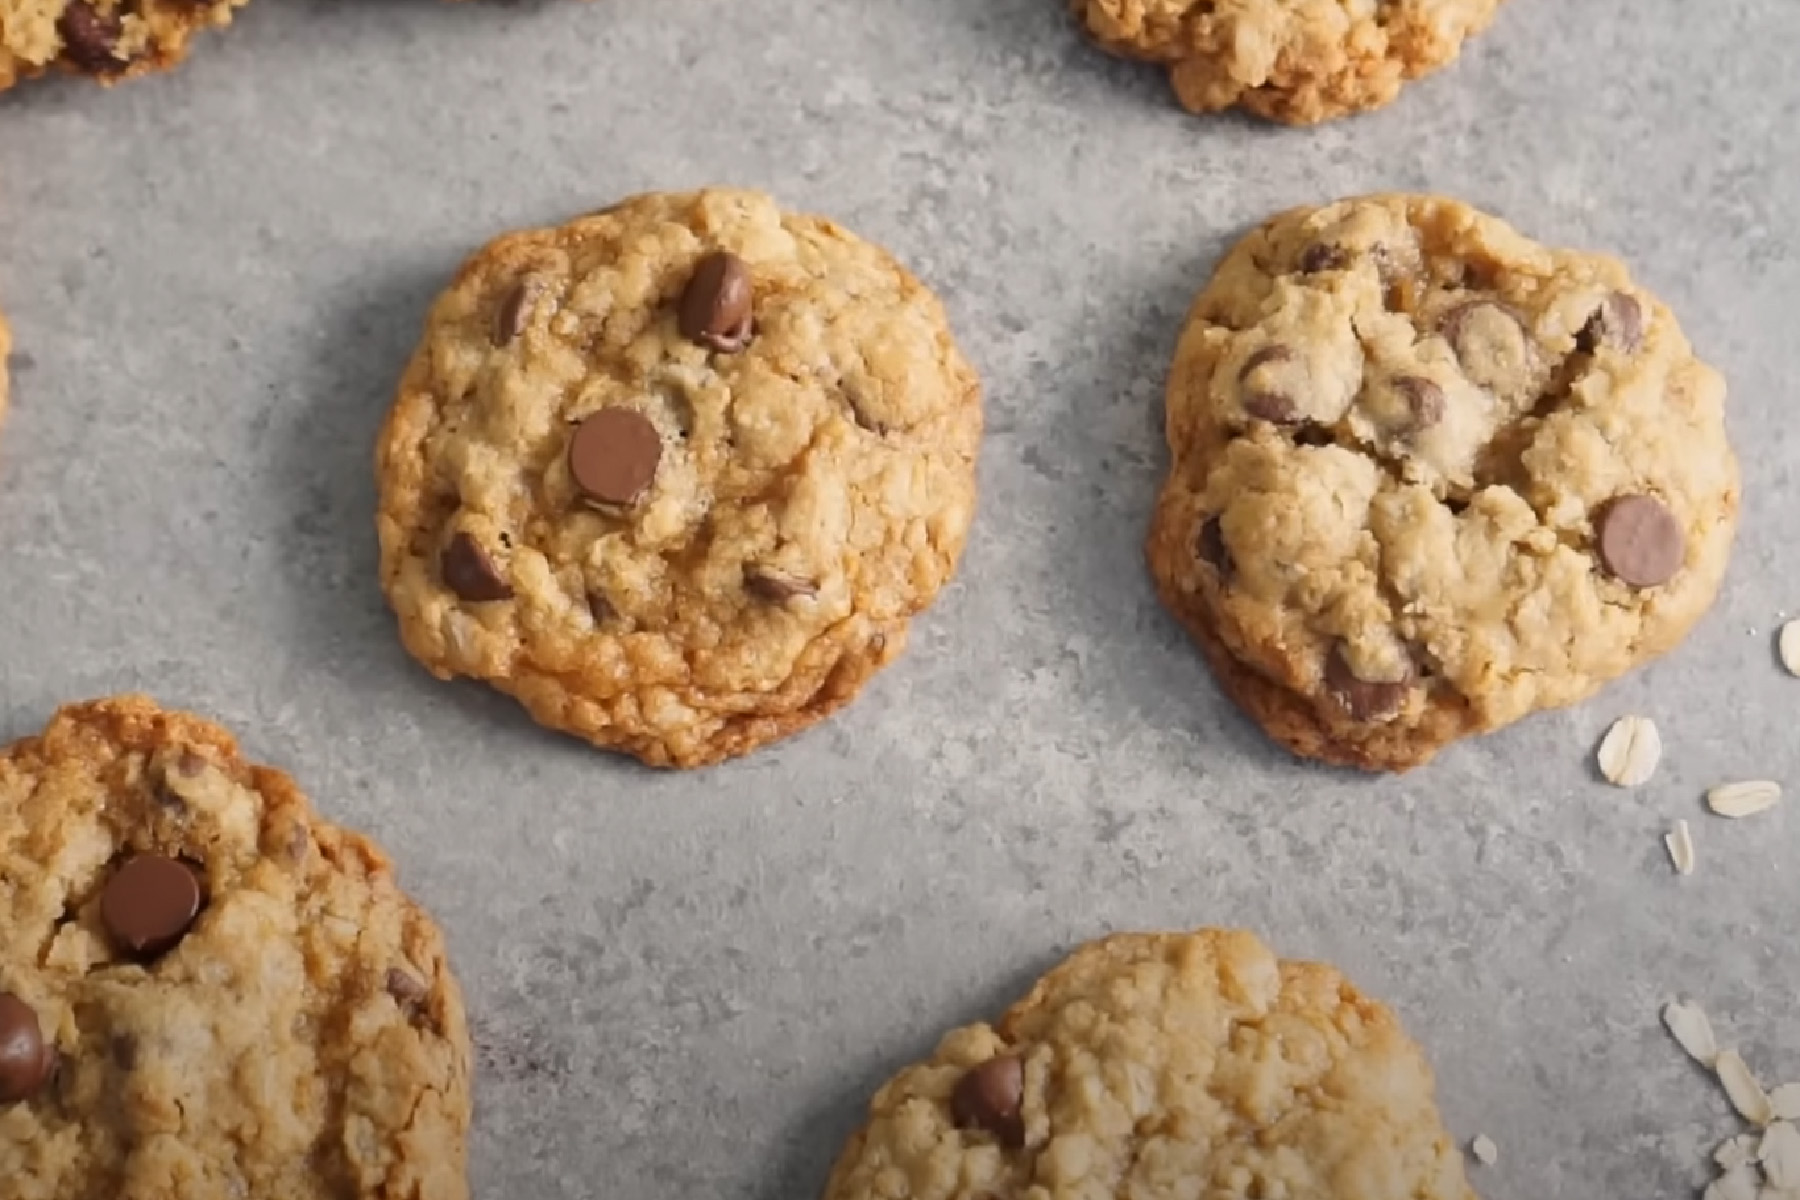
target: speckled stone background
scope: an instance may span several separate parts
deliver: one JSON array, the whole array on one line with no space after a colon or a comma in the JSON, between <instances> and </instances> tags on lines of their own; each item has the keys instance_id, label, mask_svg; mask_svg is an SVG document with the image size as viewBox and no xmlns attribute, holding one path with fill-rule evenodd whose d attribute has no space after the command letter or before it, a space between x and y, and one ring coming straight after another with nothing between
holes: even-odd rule
<instances>
[{"instance_id":1,"label":"speckled stone background","mask_svg":"<svg viewBox=\"0 0 1800 1200\"><path fill-rule=\"evenodd\" d=\"M480 1045L474 1183L483 1200L811 1200L871 1090L953 1024L992 1014L1075 942L1112 929L1240 923L1289 954L1330 958L1397 1009L1434 1058L1452 1129L1493 1136L1503 1157L1472 1176L1488 1200L1682 1196L1703 1180L1710 1147L1738 1128L1720 1094L1659 1029L1660 1002L1691 993L1771 1084L1800 1077L1799 814L1734 825L1704 814L1701 792L1728 777L1800 780L1799 683L1778 671L1771 640L1787 606L1800 607L1800 440L1795 428L1800 3L1780 0L1515 0L1459 63L1379 114L1306 132L1182 114L1156 71L1108 61L1082 45L1054 0L663 0L512 6L409 0L261 0L177 74L105 91L58 81L0 97L0 297L16 326L16 407L0 444L0 735L34 732L57 703L135 687L227 721L259 756L294 770L329 814L378 835L449 931ZM942 293L990 392L982 508L960 579L919 626L911 652L838 720L749 760L696 775L652 774L536 729L505 699L434 681L402 654L375 582L370 441L430 298L470 249L501 228L554 221L636 190L716 182L758 185L889 245ZM1720 605L1681 651L1587 704L1463 746L1407 778L1370 780L1290 762L1233 712L1153 598L1138 547L1162 465L1160 390L1182 309L1229 241L1274 209L1384 187L1461 194L1553 242L1608 249L1630 260L1729 379L1747 486L1743 537ZM1590 752L1609 720L1630 711L1660 722L1668 753L1653 783L1629 793L1596 782ZM1674 817L1694 822L1699 873L1675 878L1659 839Z\"/></svg>"}]
</instances>

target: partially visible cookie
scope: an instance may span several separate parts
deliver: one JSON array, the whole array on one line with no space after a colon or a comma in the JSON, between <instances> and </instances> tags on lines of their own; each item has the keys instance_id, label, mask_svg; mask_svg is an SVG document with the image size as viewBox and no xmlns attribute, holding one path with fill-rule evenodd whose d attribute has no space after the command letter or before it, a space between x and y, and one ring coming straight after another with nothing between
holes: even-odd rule
<instances>
[{"instance_id":1,"label":"partially visible cookie","mask_svg":"<svg viewBox=\"0 0 1800 1200\"><path fill-rule=\"evenodd\" d=\"M53 68L84 75L106 83L173 66L185 56L189 40L197 31L229 25L234 10L249 0L0 0L0 90Z\"/></svg>"},{"instance_id":2,"label":"partially visible cookie","mask_svg":"<svg viewBox=\"0 0 1800 1200\"><path fill-rule=\"evenodd\" d=\"M636 197L561 227L505 235L475 255L433 309L378 445L381 577L408 650L438 676L479 678L518 698L539 722L659 765L693 767L745 752L811 724L850 700L904 645L908 623L953 575L974 512L976 452L982 425L978 380L954 342L940 302L888 253L824 219L786 213L758 192L715 190Z\"/></svg>"},{"instance_id":3,"label":"partially visible cookie","mask_svg":"<svg viewBox=\"0 0 1800 1200\"><path fill-rule=\"evenodd\" d=\"M146 698L124 697L64 709L42 734L0 751L0 1179L12 1200L263 1197L302 1200L466 1200L465 1139L470 1112L469 1047L461 999L437 927L396 885L388 861L370 842L322 821L286 774L245 763L229 734L197 718L161 710Z\"/></svg>"},{"instance_id":4,"label":"partially visible cookie","mask_svg":"<svg viewBox=\"0 0 1800 1200\"><path fill-rule=\"evenodd\" d=\"M1441 1124L1430 1065L1390 1012L1328 966L1279 960L1249 933L1208 929L1188 934L1122 934L1088 944L1047 975L994 1026L976 1024L947 1034L929 1060L904 1070L875 1095L866 1125L851 1139L830 1177L823 1200L1079 1200L1128 1196L1138 1200L1278 1196L1290 1200L1473 1200L1458 1149Z\"/></svg>"},{"instance_id":5,"label":"partially visible cookie","mask_svg":"<svg viewBox=\"0 0 1800 1200\"><path fill-rule=\"evenodd\" d=\"M1299 126L1384 106L1394 98L1404 82L1424 76L1455 59L1465 40L1487 27L1503 0L1071 0L1074 12L1092 38L1112 53L1165 65L1181 104L1197 113L1239 106L1270 119Z\"/></svg>"},{"instance_id":6,"label":"partially visible cookie","mask_svg":"<svg viewBox=\"0 0 1800 1200\"><path fill-rule=\"evenodd\" d=\"M1610 257L1541 247L1498 220L1444 197L1385 195L1283 213L1243 240L1227 257L1190 311L1168 386L1166 428L1174 461L1156 510L1146 552L1163 600L1196 638L1227 692L1276 739L1302 755L1370 769L1402 770L1426 761L1451 740L1586 698L1608 681L1672 649L1712 603L1726 567L1739 510L1739 470L1725 433L1723 379L1697 358L1670 311Z\"/></svg>"}]
</instances>

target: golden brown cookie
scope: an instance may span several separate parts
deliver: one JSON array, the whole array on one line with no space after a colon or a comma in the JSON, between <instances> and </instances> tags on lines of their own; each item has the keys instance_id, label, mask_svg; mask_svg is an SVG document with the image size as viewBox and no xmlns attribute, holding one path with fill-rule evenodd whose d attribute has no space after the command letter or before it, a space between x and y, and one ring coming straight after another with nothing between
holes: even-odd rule
<instances>
[{"instance_id":1,"label":"golden brown cookie","mask_svg":"<svg viewBox=\"0 0 1800 1200\"><path fill-rule=\"evenodd\" d=\"M975 508L974 468L982 421L977 378L954 343L939 301L887 253L821 218L788 214L757 192L716 190L638 197L561 227L505 235L473 256L435 307L378 443L382 579L408 649L439 677L477 677L518 698L540 722L657 765L691 767L738 755L811 724L845 703L903 647L908 623L952 576Z\"/></svg>"},{"instance_id":2,"label":"golden brown cookie","mask_svg":"<svg viewBox=\"0 0 1800 1200\"><path fill-rule=\"evenodd\" d=\"M1671 313L1610 257L1538 246L1501 221L1441 197L1385 195L1283 213L1241 241L1191 309L1168 385L1166 423L1174 463L1157 505L1146 553L1163 599L1198 641L1228 693L1276 739L1305 756L1371 769L1407 770L1464 734L1493 730L1537 710L1571 704L1676 645L1711 604L1727 564L1739 507L1739 471L1724 430L1724 380L1696 358Z\"/></svg>"},{"instance_id":3,"label":"golden brown cookie","mask_svg":"<svg viewBox=\"0 0 1800 1200\"><path fill-rule=\"evenodd\" d=\"M1292 1200L1473 1200L1459 1153L1437 1113L1431 1068L1392 1014L1328 966L1279 960L1249 933L1207 929L1188 934L1121 934L1088 944L1044 978L994 1026L977 1024L947 1034L929 1061L907 1068L876 1094L866 1123L843 1151L823 1200L1068 1200L1128 1196L1136 1200L1277 1196Z\"/></svg>"},{"instance_id":4,"label":"golden brown cookie","mask_svg":"<svg viewBox=\"0 0 1800 1200\"><path fill-rule=\"evenodd\" d=\"M234 10L249 0L0 0L0 90L53 68L84 75L106 83L173 66L185 57L189 40L197 31L229 25Z\"/></svg>"},{"instance_id":5,"label":"golden brown cookie","mask_svg":"<svg viewBox=\"0 0 1800 1200\"><path fill-rule=\"evenodd\" d=\"M1394 98L1404 82L1424 76L1455 59L1464 41L1489 25L1502 0L1071 0L1074 12L1092 39L1114 53L1167 66L1178 98L1192 112L1209 112L1237 105L1267 118L1291 124L1309 124L1383 106Z\"/></svg>"},{"instance_id":6,"label":"golden brown cookie","mask_svg":"<svg viewBox=\"0 0 1800 1200\"><path fill-rule=\"evenodd\" d=\"M322 821L286 774L245 763L228 733L195 717L164 711L142 697L124 697L63 709L43 733L0 752L0 1181L12 1200L265 1197L303 1200L466 1200L465 1137L470 1113L468 1041L462 1004L437 927L396 886L388 860L366 840Z\"/></svg>"}]
</instances>

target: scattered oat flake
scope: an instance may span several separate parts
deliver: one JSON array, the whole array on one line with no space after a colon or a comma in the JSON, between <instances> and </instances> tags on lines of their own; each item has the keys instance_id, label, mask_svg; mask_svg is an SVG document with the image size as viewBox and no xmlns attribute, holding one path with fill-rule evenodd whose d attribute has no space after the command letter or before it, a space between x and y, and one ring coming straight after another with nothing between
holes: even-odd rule
<instances>
[{"instance_id":1,"label":"scattered oat flake","mask_svg":"<svg viewBox=\"0 0 1800 1200\"><path fill-rule=\"evenodd\" d=\"M1482 1165L1493 1166L1498 1160L1498 1147L1492 1139L1485 1135L1478 1135L1472 1140L1471 1147L1472 1154Z\"/></svg>"},{"instance_id":2,"label":"scattered oat flake","mask_svg":"<svg viewBox=\"0 0 1800 1200\"><path fill-rule=\"evenodd\" d=\"M1714 1068L1723 1087L1735 1108L1742 1117L1759 1127L1767 1126L1774 1116L1771 1100L1736 1050L1727 1050L1718 1055Z\"/></svg>"},{"instance_id":3,"label":"scattered oat flake","mask_svg":"<svg viewBox=\"0 0 1800 1200\"><path fill-rule=\"evenodd\" d=\"M1688 824L1685 820L1677 820L1669 834L1665 835L1664 840L1672 864L1679 875L1686 876L1693 874L1695 866L1695 852Z\"/></svg>"},{"instance_id":4,"label":"scattered oat flake","mask_svg":"<svg viewBox=\"0 0 1800 1200\"><path fill-rule=\"evenodd\" d=\"M1723 1170L1728 1171L1756 1162L1762 1138L1755 1134L1739 1134L1721 1143L1714 1153L1714 1163Z\"/></svg>"},{"instance_id":5,"label":"scattered oat flake","mask_svg":"<svg viewBox=\"0 0 1800 1200\"><path fill-rule=\"evenodd\" d=\"M1778 803L1783 793L1780 784L1772 781L1758 780L1726 784L1715 787L1707 793L1707 804L1714 814L1734 819L1745 818L1765 811Z\"/></svg>"},{"instance_id":6,"label":"scattered oat flake","mask_svg":"<svg viewBox=\"0 0 1800 1200\"><path fill-rule=\"evenodd\" d=\"M1759 1149L1758 1156L1768 1183L1778 1189L1800 1188L1800 1128L1785 1121L1775 1121L1764 1134Z\"/></svg>"},{"instance_id":7,"label":"scattered oat flake","mask_svg":"<svg viewBox=\"0 0 1800 1200\"><path fill-rule=\"evenodd\" d=\"M1759 1200L1758 1195L1757 1175L1754 1168L1748 1165L1742 1165L1726 1172L1707 1187L1704 1194L1704 1200Z\"/></svg>"},{"instance_id":8,"label":"scattered oat flake","mask_svg":"<svg viewBox=\"0 0 1800 1200\"><path fill-rule=\"evenodd\" d=\"M1646 783L1654 773L1662 754L1662 744L1659 732L1651 719L1629 715L1616 720L1600 743L1597 756L1601 772L1608 781L1620 787L1636 787Z\"/></svg>"},{"instance_id":9,"label":"scattered oat flake","mask_svg":"<svg viewBox=\"0 0 1800 1200\"><path fill-rule=\"evenodd\" d=\"M1663 1021L1676 1040L1689 1055L1709 1068L1713 1067L1719 1055L1714 1034L1706 1015L1697 1005L1671 1002L1664 1007L1662 1014Z\"/></svg>"},{"instance_id":10,"label":"scattered oat flake","mask_svg":"<svg viewBox=\"0 0 1800 1200\"><path fill-rule=\"evenodd\" d=\"M1775 1117L1779 1120L1800 1120L1800 1084L1782 1084L1770 1092L1770 1098Z\"/></svg>"},{"instance_id":11,"label":"scattered oat flake","mask_svg":"<svg viewBox=\"0 0 1800 1200\"><path fill-rule=\"evenodd\" d=\"M1784 667L1792 674L1800 676L1800 619L1787 622L1781 629L1779 636L1779 655Z\"/></svg>"}]
</instances>

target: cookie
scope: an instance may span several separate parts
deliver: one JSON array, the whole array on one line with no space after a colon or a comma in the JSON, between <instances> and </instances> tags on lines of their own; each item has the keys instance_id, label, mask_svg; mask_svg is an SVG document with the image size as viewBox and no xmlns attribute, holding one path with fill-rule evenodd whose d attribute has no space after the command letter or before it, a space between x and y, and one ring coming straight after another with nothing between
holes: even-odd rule
<instances>
[{"instance_id":1,"label":"cookie","mask_svg":"<svg viewBox=\"0 0 1800 1200\"><path fill-rule=\"evenodd\" d=\"M1725 382L1695 356L1671 312L1610 257L1540 246L1499 220L1444 197L1385 195L1281 214L1247 237L1227 257L1191 309L1168 384L1166 422L1173 463L1157 505L1146 553L1163 600L1197 640L1228 694L1275 738L1301 755L1369 769L1402 770L1424 762L1451 740L1589 697L1608 681L1674 648L1713 601L1727 564L1739 510L1739 473L1724 427Z\"/></svg>"},{"instance_id":2,"label":"cookie","mask_svg":"<svg viewBox=\"0 0 1800 1200\"><path fill-rule=\"evenodd\" d=\"M1452 62L1466 40L1488 26L1503 0L1225 0L1072 0L1073 10L1087 33L1104 48L1121 56L1159 63L1168 69L1178 99L1191 112L1208 112L1238 106L1274 121L1303 126L1383 106L1393 100L1403 84Z\"/></svg>"},{"instance_id":3,"label":"cookie","mask_svg":"<svg viewBox=\"0 0 1800 1200\"><path fill-rule=\"evenodd\" d=\"M474 677L518 698L538 721L660 766L694 767L740 754L812 724L845 703L904 646L908 624L954 573L972 517L981 412L978 380L954 342L939 301L887 253L824 219L784 213L766 196L742 190L639 196L561 227L504 235L473 256L434 307L378 443L381 578L408 650L440 678Z\"/></svg>"},{"instance_id":4,"label":"cookie","mask_svg":"<svg viewBox=\"0 0 1800 1200\"><path fill-rule=\"evenodd\" d=\"M0 0L0 90L53 68L82 75L107 83L173 66L185 57L189 40L197 31L229 25L234 11L249 0Z\"/></svg>"},{"instance_id":5,"label":"cookie","mask_svg":"<svg viewBox=\"0 0 1800 1200\"><path fill-rule=\"evenodd\" d=\"M0 1178L14 1200L279 1197L283 1200L466 1200L465 1139L470 1112L469 1049L462 1003L437 928L397 887L387 859L366 840L322 821L286 774L245 763L228 733L195 717L161 710L144 697L123 697L64 709L42 734L0 751Z\"/></svg>"},{"instance_id":6,"label":"cookie","mask_svg":"<svg viewBox=\"0 0 1800 1200\"><path fill-rule=\"evenodd\" d=\"M1459 1152L1440 1121L1430 1066L1391 1013L1328 966L1279 960L1250 933L1202 929L1188 934L1122 934L1088 944L1046 976L994 1026L979 1023L947 1034L929 1060L904 1070L876 1094L865 1125L851 1140L830 1177L824 1200L1043 1200L1127 1196L1135 1200L1275 1196L1295 1200L1473 1200Z\"/></svg>"}]
</instances>

